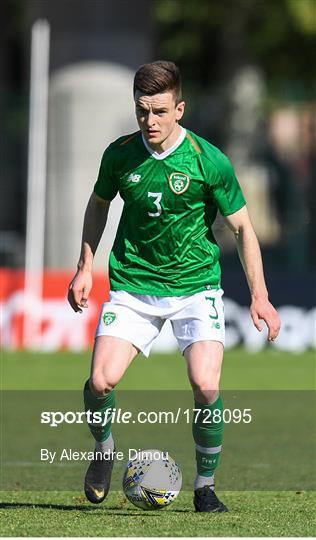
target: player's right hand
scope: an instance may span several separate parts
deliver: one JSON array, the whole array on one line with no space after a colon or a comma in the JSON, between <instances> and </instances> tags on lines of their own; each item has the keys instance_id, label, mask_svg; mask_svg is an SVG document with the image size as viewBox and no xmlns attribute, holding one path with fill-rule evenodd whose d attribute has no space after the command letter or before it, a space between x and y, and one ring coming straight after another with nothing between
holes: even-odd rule
<instances>
[{"instance_id":1,"label":"player's right hand","mask_svg":"<svg viewBox=\"0 0 316 540\"><path fill-rule=\"evenodd\" d=\"M68 301L73 310L76 312L82 313L84 308L88 307L87 303L90 292L92 288L92 275L91 271L84 270L79 268L78 270L71 282L70 282L68 290Z\"/></svg>"}]
</instances>

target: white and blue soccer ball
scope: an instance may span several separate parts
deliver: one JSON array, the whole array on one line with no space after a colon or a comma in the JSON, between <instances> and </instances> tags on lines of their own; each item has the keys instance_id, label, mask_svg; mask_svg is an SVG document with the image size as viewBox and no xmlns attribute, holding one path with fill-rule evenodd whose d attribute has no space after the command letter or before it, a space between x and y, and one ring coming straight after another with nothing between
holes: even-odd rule
<instances>
[{"instance_id":1,"label":"white and blue soccer ball","mask_svg":"<svg viewBox=\"0 0 316 540\"><path fill-rule=\"evenodd\" d=\"M181 489L182 481L182 474L179 466L167 452L151 449L153 450L140 450L135 458L128 461L123 478L123 490L125 495L130 502L136 506L145 510L153 510L163 508L171 504L177 497Z\"/></svg>"}]
</instances>

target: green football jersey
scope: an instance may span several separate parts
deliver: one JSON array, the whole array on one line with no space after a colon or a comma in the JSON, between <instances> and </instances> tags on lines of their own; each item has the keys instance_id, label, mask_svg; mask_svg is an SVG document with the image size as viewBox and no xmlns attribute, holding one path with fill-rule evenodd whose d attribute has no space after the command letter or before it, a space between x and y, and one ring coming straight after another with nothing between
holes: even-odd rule
<instances>
[{"instance_id":1,"label":"green football jersey","mask_svg":"<svg viewBox=\"0 0 316 540\"><path fill-rule=\"evenodd\" d=\"M162 159L145 146L141 132L119 138L104 151L97 181L93 191L104 200L112 200L118 192L125 202L109 262L109 273L111 289L147 295L164 296L179 296L192 294L201 290L220 287L221 273L219 259L220 251L211 229L218 210L225 216L235 213L245 205L245 200L231 164L227 157L217 148L188 130L183 130L183 142Z\"/></svg>"}]
</instances>

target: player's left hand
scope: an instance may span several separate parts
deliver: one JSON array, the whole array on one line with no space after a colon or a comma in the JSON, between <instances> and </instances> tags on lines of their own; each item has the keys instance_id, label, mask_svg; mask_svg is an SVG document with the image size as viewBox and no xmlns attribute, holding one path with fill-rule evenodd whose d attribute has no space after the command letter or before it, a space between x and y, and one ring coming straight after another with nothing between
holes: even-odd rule
<instances>
[{"instance_id":1,"label":"player's left hand","mask_svg":"<svg viewBox=\"0 0 316 540\"><path fill-rule=\"evenodd\" d=\"M262 332L262 325L259 320L264 320L268 328L268 341L274 341L277 337L280 331L281 323L280 318L277 311L269 301L268 298L253 298L250 308L250 311L253 322L258 331Z\"/></svg>"}]
</instances>

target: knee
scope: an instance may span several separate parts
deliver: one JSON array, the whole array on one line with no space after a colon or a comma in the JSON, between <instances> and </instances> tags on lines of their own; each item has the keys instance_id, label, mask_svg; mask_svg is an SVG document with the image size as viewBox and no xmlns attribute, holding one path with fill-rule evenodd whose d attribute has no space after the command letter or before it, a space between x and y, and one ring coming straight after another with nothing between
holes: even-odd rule
<instances>
[{"instance_id":1,"label":"knee","mask_svg":"<svg viewBox=\"0 0 316 540\"><path fill-rule=\"evenodd\" d=\"M207 404L213 403L217 399L219 392L219 385L217 380L212 382L208 379L206 380L202 380L204 379L196 381L191 381L191 383L194 395L196 401L200 403Z\"/></svg>"},{"instance_id":2,"label":"knee","mask_svg":"<svg viewBox=\"0 0 316 540\"><path fill-rule=\"evenodd\" d=\"M93 394L97 396L102 396L106 394L111 392L114 388L115 387L115 383L106 378L102 373L94 373L90 378L90 388Z\"/></svg>"},{"instance_id":3,"label":"knee","mask_svg":"<svg viewBox=\"0 0 316 540\"><path fill-rule=\"evenodd\" d=\"M207 372L199 372L189 373L189 378L192 388L197 390L201 392L214 391L218 391L219 387L220 377L220 369L216 370L212 370Z\"/></svg>"},{"instance_id":4,"label":"knee","mask_svg":"<svg viewBox=\"0 0 316 540\"><path fill-rule=\"evenodd\" d=\"M219 394L219 390L202 390L204 391L198 390L199 391L194 390L194 397L197 403L206 404L204 405L209 405L213 403L217 400Z\"/></svg>"}]
</instances>

